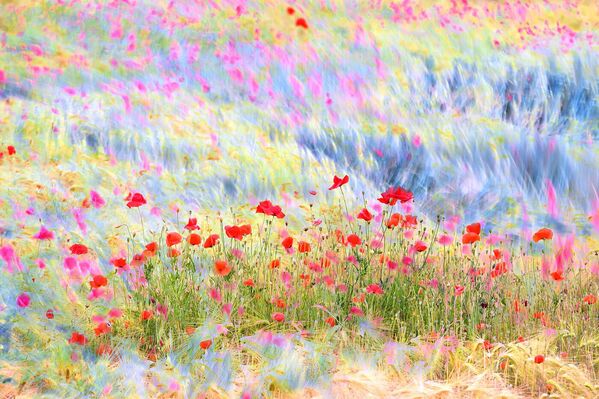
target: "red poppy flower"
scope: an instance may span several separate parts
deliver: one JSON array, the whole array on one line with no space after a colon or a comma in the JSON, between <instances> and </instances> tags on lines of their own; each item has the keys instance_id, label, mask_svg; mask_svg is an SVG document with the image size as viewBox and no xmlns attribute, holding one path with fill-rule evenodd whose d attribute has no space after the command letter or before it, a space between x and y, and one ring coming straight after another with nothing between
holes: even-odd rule
<instances>
[{"instance_id":1,"label":"red poppy flower","mask_svg":"<svg viewBox=\"0 0 599 399\"><path fill-rule=\"evenodd\" d=\"M209 340L204 340L200 342L200 348L204 350L206 350L212 345L212 341L208 339Z\"/></svg>"},{"instance_id":2,"label":"red poppy flower","mask_svg":"<svg viewBox=\"0 0 599 399\"><path fill-rule=\"evenodd\" d=\"M387 204L392 206L396 204L397 201L400 201L401 203L405 203L413 199L413 193L409 191L405 190L401 187L394 188L392 187L385 192L381 193L381 198L378 198L378 201L384 204Z\"/></svg>"},{"instance_id":3,"label":"red poppy flower","mask_svg":"<svg viewBox=\"0 0 599 399\"><path fill-rule=\"evenodd\" d=\"M270 262L270 269L274 269L279 267L280 265L280 261L279 259L275 259Z\"/></svg>"},{"instance_id":4,"label":"red poppy flower","mask_svg":"<svg viewBox=\"0 0 599 399\"><path fill-rule=\"evenodd\" d=\"M287 9L287 13L290 15L294 14L295 10L291 7L288 7Z\"/></svg>"},{"instance_id":5,"label":"red poppy flower","mask_svg":"<svg viewBox=\"0 0 599 399\"><path fill-rule=\"evenodd\" d=\"M293 245L293 238L290 236L289 236L282 240L282 246L287 249L291 248Z\"/></svg>"},{"instance_id":6,"label":"red poppy flower","mask_svg":"<svg viewBox=\"0 0 599 399\"><path fill-rule=\"evenodd\" d=\"M497 249L494 249L493 252L495 261L496 260L502 259L501 258L501 250Z\"/></svg>"},{"instance_id":7,"label":"red poppy flower","mask_svg":"<svg viewBox=\"0 0 599 399\"><path fill-rule=\"evenodd\" d=\"M418 252L423 252L428 248L426 244L425 243L421 241L417 241L414 245L414 249Z\"/></svg>"},{"instance_id":8,"label":"red poppy flower","mask_svg":"<svg viewBox=\"0 0 599 399\"><path fill-rule=\"evenodd\" d=\"M357 218L366 221L368 224L373 219L373 215L365 208L363 208L358 215Z\"/></svg>"},{"instance_id":9,"label":"red poppy flower","mask_svg":"<svg viewBox=\"0 0 599 399\"><path fill-rule=\"evenodd\" d=\"M85 336L76 332L72 332L71 338L70 338L68 342L71 344L85 345L87 342L87 340Z\"/></svg>"},{"instance_id":10,"label":"red poppy flower","mask_svg":"<svg viewBox=\"0 0 599 399\"><path fill-rule=\"evenodd\" d=\"M275 321L280 323L284 321L285 320L285 316L284 314L279 312L276 312L272 314L272 319Z\"/></svg>"},{"instance_id":11,"label":"red poppy flower","mask_svg":"<svg viewBox=\"0 0 599 399\"><path fill-rule=\"evenodd\" d=\"M311 251L311 247L309 243L304 241L300 241L298 244L298 251L301 253L306 253Z\"/></svg>"},{"instance_id":12,"label":"red poppy flower","mask_svg":"<svg viewBox=\"0 0 599 399\"><path fill-rule=\"evenodd\" d=\"M264 214L268 216L273 216L279 218L284 218L285 214L282 212L281 207L277 205L273 205L270 201L266 200L263 200L265 201L260 202L256 209L256 213L260 213Z\"/></svg>"},{"instance_id":13,"label":"red poppy flower","mask_svg":"<svg viewBox=\"0 0 599 399\"><path fill-rule=\"evenodd\" d=\"M564 280L563 272L561 271L553 271L555 272L551 272L550 274L553 279L553 280L558 281Z\"/></svg>"},{"instance_id":14,"label":"red poppy flower","mask_svg":"<svg viewBox=\"0 0 599 399\"><path fill-rule=\"evenodd\" d=\"M150 310L144 310L143 312L142 310L141 316L142 320L146 321L147 320L151 319L153 316L153 312Z\"/></svg>"},{"instance_id":15,"label":"red poppy flower","mask_svg":"<svg viewBox=\"0 0 599 399\"><path fill-rule=\"evenodd\" d=\"M45 313L47 319L54 319L54 311L51 309L50 309L46 311L46 315Z\"/></svg>"},{"instance_id":16,"label":"red poppy flower","mask_svg":"<svg viewBox=\"0 0 599 399\"><path fill-rule=\"evenodd\" d=\"M197 218L189 218L187 224L183 227L187 230L192 231L200 229L198 225L197 227Z\"/></svg>"},{"instance_id":17,"label":"red poppy flower","mask_svg":"<svg viewBox=\"0 0 599 399\"><path fill-rule=\"evenodd\" d=\"M176 248L168 248L167 255L168 257L173 258L178 256L182 253Z\"/></svg>"},{"instance_id":18,"label":"red poppy flower","mask_svg":"<svg viewBox=\"0 0 599 399\"><path fill-rule=\"evenodd\" d=\"M347 241L352 247L356 247L356 246L361 244L362 242L360 238L355 234L351 234L347 237Z\"/></svg>"},{"instance_id":19,"label":"red poppy flower","mask_svg":"<svg viewBox=\"0 0 599 399\"><path fill-rule=\"evenodd\" d=\"M544 362L545 361L545 357L542 355L536 355L534 359L534 361L536 364L540 364Z\"/></svg>"},{"instance_id":20,"label":"red poppy flower","mask_svg":"<svg viewBox=\"0 0 599 399\"><path fill-rule=\"evenodd\" d=\"M156 242L152 242L148 244L144 247L149 251L154 253L156 252L158 248L158 244Z\"/></svg>"},{"instance_id":21,"label":"red poppy flower","mask_svg":"<svg viewBox=\"0 0 599 399\"><path fill-rule=\"evenodd\" d=\"M462 243L465 244L472 244L480 240L480 236L477 234L472 232L468 232L464 234L462 238Z\"/></svg>"},{"instance_id":22,"label":"red poppy flower","mask_svg":"<svg viewBox=\"0 0 599 399\"><path fill-rule=\"evenodd\" d=\"M481 228L481 224L477 222L475 223L473 223L467 226L466 227L466 231L470 233L474 233L475 234L480 235Z\"/></svg>"},{"instance_id":23,"label":"red poppy flower","mask_svg":"<svg viewBox=\"0 0 599 399\"><path fill-rule=\"evenodd\" d=\"M225 230L226 234L229 238L232 238L238 240L242 240L244 236L251 234L251 225L247 224L246 225L236 226L225 226Z\"/></svg>"},{"instance_id":24,"label":"red poppy flower","mask_svg":"<svg viewBox=\"0 0 599 399\"><path fill-rule=\"evenodd\" d=\"M349 177L350 176L346 175L342 178L340 178L335 175L333 179L333 183L329 188L329 190L332 190L340 187L348 183L349 179Z\"/></svg>"},{"instance_id":25,"label":"red poppy flower","mask_svg":"<svg viewBox=\"0 0 599 399\"><path fill-rule=\"evenodd\" d=\"M540 228L533 236L533 241L536 242L543 240L551 240L553 236L553 232L551 229L547 228Z\"/></svg>"},{"instance_id":26,"label":"red poppy flower","mask_svg":"<svg viewBox=\"0 0 599 399\"><path fill-rule=\"evenodd\" d=\"M94 330L96 336L100 336L109 333L111 330L110 326L105 322L103 322L99 324Z\"/></svg>"},{"instance_id":27,"label":"red poppy flower","mask_svg":"<svg viewBox=\"0 0 599 399\"><path fill-rule=\"evenodd\" d=\"M517 313L521 312L522 309L519 301L517 299L515 300L514 301L514 311Z\"/></svg>"},{"instance_id":28,"label":"red poppy flower","mask_svg":"<svg viewBox=\"0 0 599 399\"><path fill-rule=\"evenodd\" d=\"M195 328L191 326L187 326L185 330L188 336L189 335L193 335L195 331Z\"/></svg>"},{"instance_id":29,"label":"red poppy flower","mask_svg":"<svg viewBox=\"0 0 599 399\"><path fill-rule=\"evenodd\" d=\"M16 154L16 150L14 146L10 145L7 147L8 155L12 155Z\"/></svg>"},{"instance_id":30,"label":"red poppy flower","mask_svg":"<svg viewBox=\"0 0 599 399\"><path fill-rule=\"evenodd\" d=\"M70 247L71 254L78 255L88 254L88 249L85 245L81 244L74 244L70 246Z\"/></svg>"},{"instance_id":31,"label":"red poppy flower","mask_svg":"<svg viewBox=\"0 0 599 399\"><path fill-rule=\"evenodd\" d=\"M192 233L188 236L187 241L188 241L190 245L195 246L201 244L201 236L195 233Z\"/></svg>"},{"instance_id":32,"label":"red poppy flower","mask_svg":"<svg viewBox=\"0 0 599 399\"><path fill-rule=\"evenodd\" d=\"M404 228L408 228L417 226L418 222L416 217L412 215L405 215L403 218L402 223L402 227Z\"/></svg>"},{"instance_id":33,"label":"red poppy flower","mask_svg":"<svg viewBox=\"0 0 599 399\"><path fill-rule=\"evenodd\" d=\"M179 233L175 232L169 232L166 237L166 242L168 247L181 243L182 239L182 237Z\"/></svg>"},{"instance_id":34,"label":"red poppy flower","mask_svg":"<svg viewBox=\"0 0 599 399\"><path fill-rule=\"evenodd\" d=\"M118 268L122 268L126 266L127 264L127 262L125 258L113 258L115 259L111 259L110 262L114 267Z\"/></svg>"},{"instance_id":35,"label":"red poppy flower","mask_svg":"<svg viewBox=\"0 0 599 399\"><path fill-rule=\"evenodd\" d=\"M367 286L367 293L378 295L382 295L383 294L383 290L379 285L375 284L371 284Z\"/></svg>"},{"instance_id":36,"label":"red poppy flower","mask_svg":"<svg viewBox=\"0 0 599 399\"><path fill-rule=\"evenodd\" d=\"M286 304L284 300L279 298L272 303L274 303L276 307L283 309L286 308Z\"/></svg>"},{"instance_id":37,"label":"red poppy flower","mask_svg":"<svg viewBox=\"0 0 599 399\"><path fill-rule=\"evenodd\" d=\"M246 280L243 283L244 286L250 287L254 287L255 283L254 283L253 279L250 278Z\"/></svg>"},{"instance_id":38,"label":"red poppy flower","mask_svg":"<svg viewBox=\"0 0 599 399\"><path fill-rule=\"evenodd\" d=\"M538 319L539 319L539 320L544 318L545 316L544 312L536 312L533 314L533 318Z\"/></svg>"},{"instance_id":39,"label":"red poppy flower","mask_svg":"<svg viewBox=\"0 0 599 399\"><path fill-rule=\"evenodd\" d=\"M130 193L125 199L125 201L128 201L126 205L130 208L139 207L147 203L145 198L144 197L141 193L136 193L132 194Z\"/></svg>"},{"instance_id":40,"label":"red poppy flower","mask_svg":"<svg viewBox=\"0 0 599 399\"><path fill-rule=\"evenodd\" d=\"M305 19L303 18L298 18L296 21L295 25L304 29L308 29L308 25Z\"/></svg>"},{"instance_id":41,"label":"red poppy flower","mask_svg":"<svg viewBox=\"0 0 599 399\"><path fill-rule=\"evenodd\" d=\"M146 260L146 256L152 257L155 254L151 252L146 250L141 254L135 254L133 257L130 265L135 268L140 266L143 265Z\"/></svg>"},{"instance_id":42,"label":"red poppy flower","mask_svg":"<svg viewBox=\"0 0 599 399\"><path fill-rule=\"evenodd\" d=\"M395 213L393 214L392 214L386 223L387 228L391 229L398 226L402 219L402 217L399 213Z\"/></svg>"},{"instance_id":43,"label":"red poppy flower","mask_svg":"<svg viewBox=\"0 0 599 399\"><path fill-rule=\"evenodd\" d=\"M102 275L95 275L90 283L91 288L99 288L105 286L107 286L108 282L107 278Z\"/></svg>"},{"instance_id":44,"label":"red poppy flower","mask_svg":"<svg viewBox=\"0 0 599 399\"><path fill-rule=\"evenodd\" d=\"M595 304L597 301L597 296L596 296L592 294L588 294L583 298L583 302L589 305Z\"/></svg>"},{"instance_id":45,"label":"red poppy flower","mask_svg":"<svg viewBox=\"0 0 599 399\"><path fill-rule=\"evenodd\" d=\"M483 343L483 348L488 351L492 349L493 348L493 344L491 343L487 340L486 339Z\"/></svg>"},{"instance_id":46,"label":"red poppy flower","mask_svg":"<svg viewBox=\"0 0 599 399\"><path fill-rule=\"evenodd\" d=\"M335 321L334 317L329 317L325 320L325 324L326 322L330 327L334 327L336 325L336 321Z\"/></svg>"},{"instance_id":47,"label":"red poppy flower","mask_svg":"<svg viewBox=\"0 0 599 399\"><path fill-rule=\"evenodd\" d=\"M217 234L213 234L209 236L204 243L203 247L206 248L211 248L215 246L218 243L219 237Z\"/></svg>"},{"instance_id":48,"label":"red poppy flower","mask_svg":"<svg viewBox=\"0 0 599 399\"><path fill-rule=\"evenodd\" d=\"M507 265L505 262L501 262L494 266L494 267L490 274L492 278L495 278L503 274L507 273Z\"/></svg>"},{"instance_id":49,"label":"red poppy flower","mask_svg":"<svg viewBox=\"0 0 599 399\"><path fill-rule=\"evenodd\" d=\"M225 260L216 260L214 266L215 271L218 275L223 276L223 277L227 275L231 272L231 268Z\"/></svg>"}]
</instances>

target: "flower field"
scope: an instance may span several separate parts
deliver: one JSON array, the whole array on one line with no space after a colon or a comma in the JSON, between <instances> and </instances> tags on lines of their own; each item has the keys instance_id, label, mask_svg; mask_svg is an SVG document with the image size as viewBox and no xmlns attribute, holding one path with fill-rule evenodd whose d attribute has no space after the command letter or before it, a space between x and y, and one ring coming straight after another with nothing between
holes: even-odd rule
<instances>
[{"instance_id":1,"label":"flower field","mask_svg":"<svg viewBox=\"0 0 599 399\"><path fill-rule=\"evenodd\" d=\"M599 396L599 33L599 7L593 1L324 1L182 0L2 0L0 8L0 398L460 398L595 398Z\"/></svg>"}]
</instances>

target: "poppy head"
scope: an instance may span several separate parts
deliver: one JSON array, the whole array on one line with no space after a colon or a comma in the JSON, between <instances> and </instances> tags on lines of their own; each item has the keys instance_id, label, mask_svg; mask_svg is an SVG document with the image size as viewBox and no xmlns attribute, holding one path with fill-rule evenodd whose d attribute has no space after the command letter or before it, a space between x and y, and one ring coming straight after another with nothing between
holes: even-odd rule
<instances>
[{"instance_id":1,"label":"poppy head","mask_svg":"<svg viewBox=\"0 0 599 399\"><path fill-rule=\"evenodd\" d=\"M85 345L87 342L87 340L85 336L84 335L77 332L72 332L71 338L69 339L69 343L72 344Z\"/></svg>"},{"instance_id":2,"label":"poppy head","mask_svg":"<svg viewBox=\"0 0 599 399\"><path fill-rule=\"evenodd\" d=\"M333 183L329 188L329 190L333 190L334 189L339 188L348 183L349 179L349 177L350 176L346 175L342 178L340 178L336 176L335 175L333 179Z\"/></svg>"},{"instance_id":3,"label":"poppy head","mask_svg":"<svg viewBox=\"0 0 599 399\"><path fill-rule=\"evenodd\" d=\"M542 240L551 240L553 237L553 232L551 229L547 228L540 228L533 236L533 240L534 242L538 242Z\"/></svg>"},{"instance_id":4,"label":"poppy head","mask_svg":"<svg viewBox=\"0 0 599 399\"><path fill-rule=\"evenodd\" d=\"M197 225L197 218L189 218L188 223L183 227L186 229L190 231L201 229Z\"/></svg>"},{"instance_id":5,"label":"poppy head","mask_svg":"<svg viewBox=\"0 0 599 399\"><path fill-rule=\"evenodd\" d=\"M367 292L371 294L380 295L384 294L383 293L383 290L379 285L375 284L370 284L367 288Z\"/></svg>"},{"instance_id":6,"label":"poppy head","mask_svg":"<svg viewBox=\"0 0 599 399\"><path fill-rule=\"evenodd\" d=\"M136 193L132 194L130 193L125 199L125 201L127 201L126 205L130 208L139 207L147 203L145 198L144 197L141 193Z\"/></svg>"},{"instance_id":7,"label":"poppy head","mask_svg":"<svg viewBox=\"0 0 599 399\"><path fill-rule=\"evenodd\" d=\"M300 27L304 29L308 29L308 25L305 19L303 18L298 18L295 23L297 27Z\"/></svg>"},{"instance_id":8,"label":"poppy head","mask_svg":"<svg viewBox=\"0 0 599 399\"><path fill-rule=\"evenodd\" d=\"M74 244L69 247L71 254L78 255L88 254L88 249L85 245L81 244Z\"/></svg>"},{"instance_id":9,"label":"poppy head","mask_svg":"<svg viewBox=\"0 0 599 399\"><path fill-rule=\"evenodd\" d=\"M583 298L583 302L589 305L595 304L597 301L597 296L596 296L592 294L588 294Z\"/></svg>"},{"instance_id":10,"label":"poppy head","mask_svg":"<svg viewBox=\"0 0 599 399\"><path fill-rule=\"evenodd\" d=\"M153 315L153 312L150 310L143 310L141 314L141 319L145 321L151 319Z\"/></svg>"},{"instance_id":11,"label":"poppy head","mask_svg":"<svg viewBox=\"0 0 599 399\"><path fill-rule=\"evenodd\" d=\"M125 258L114 258L110 260L110 262L114 267L118 268L122 268L126 266L127 264L127 262Z\"/></svg>"},{"instance_id":12,"label":"poppy head","mask_svg":"<svg viewBox=\"0 0 599 399\"><path fill-rule=\"evenodd\" d=\"M464 234L462 238L462 243L465 244L472 244L480 240L480 236L477 234L473 232L468 232Z\"/></svg>"},{"instance_id":13,"label":"poppy head","mask_svg":"<svg viewBox=\"0 0 599 399\"><path fill-rule=\"evenodd\" d=\"M405 203L413 199L413 193L400 187L395 188L391 187L387 191L382 193L380 198L378 198L378 202L392 206L396 204L398 200L402 203Z\"/></svg>"},{"instance_id":14,"label":"poppy head","mask_svg":"<svg viewBox=\"0 0 599 399\"><path fill-rule=\"evenodd\" d=\"M282 211L281 207L277 205L273 205L270 201L266 200L265 200L261 202L260 202L256 209L256 213L260 213L264 214L268 216L273 216L279 218L284 218L285 214Z\"/></svg>"},{"instance_id":15,"label":"poppy head","mask_svg":"<svg viewBox=\"0 0 599 399\"><path fill-rule=\"evenodd\" d=\"M169 232L166 237L166 242L168 247L181 243L182 239L182 237L179 233L175 232Z\"/></svg>"},{"instance_id":16,"label":"poppy head","mask_svg":"<svg viewBox=\"0 0 599 399\"><path fill-rule=\"evenodd\" d=\"M146 250L151 251L149 252L155 253L158 249L158 244L155 242L151 242L145 246Z\"/></svg>"},{"instance_id":17,"label":"poppy head","mask_svg":"<svg viewBox=\"0 0 599 399\"><path fill-rule=\"evenodd\" d=\"M105 286L107 286L108 281L107 278L102 275L95 275L90 283L91 288L99 288Z\"/></svg>"},{"instance_id":18,"label":"poppy head","mask_svg":"<svg viewBox=\"0 0 599 399\"><path fill-rule=\"evenodd\" d=\"M287 249L291 248L293 245L293 238L289 236L282 240L282 246Z\"/></svg>"},{"instance_id":19,"label":"poppy head","mask_svg":"<svg viewBox=\"0 0 599 399\"><path fill-rule=\"evenodd\" d=\"M480 235L481 228L481 224L477 222L471 224L466 227L466 231L470 233L474 233L475 234Z\"/></svg>"},{"instance_id":20,"label":"poppy head","mask_svg":"<svg viewBox=\"0 0 599 399\"><path fill-rule=\"evenodd\" d=\"M214 265L215 272L219 275L223 277L227 275L231 272L231 268L225 260L217 260Z\"/></svg>"},{"instance_id":21,"label":"poppy head","mask_svg":"<svg viewBox=\"0 0 599 399\"><path fill-rule=\"evenodd\" d=\"M311 251L311 247L309 243L304 241L300 241L298 244L298 251L301 253L306 253Z\"/></svg>"},{"instance_id":22,"label":"poppy head","mask_svg":"<svg viewBox=\"0 0 599 399\"><path fill-rule=\"evenodd\" d=\"M202 243L201 239L200 235L199 235L195 233L191 233L188 237L187 240L191 246L196 246Z\"/></svg>"},{"instance_id":23,"label":"poppy head","mask_svg":"<svg viewBox=\"0 0 599 399\"><path fill-rule=\"evenodd\" d=\"M365 208L363 208L358 215L357 218L366 221L368 224L373 219L373 215Z\"/></svg>"},{"instance_id":24,"label":"poppy head","mask_svg":"<svg viewBox=\"0 0 599 399\"><path fill-rule=\"evenodd\" d=\"M272 314L272 319L277 322L281 323L285 321L285 316L284 314L279 312L276 312Z\"/></svg>"},{"instance_id":25,"label":"poppy head","mask_svg":"<svg viewBox=\"0 0 599 399\"><path fill-rule=\"evenodd\" d=\"M211 248L215 246L218 243L219 237L217 234L213 234L209 236L204 243L203 247L206 248Z\"/></svg>"},{"instance_id":26,"label":"poppy head","mask_svg":"<svg viewBox=\"0 0 599 399\"><path fill-rule=\"evenodd\" d=\"M362 242L360 238L360 237L355 234L350 234L347 238L347 242L353 247L355 247L361 244Z\"/></svg>"},{"instance_id":27,"label":"poppy head","mask_svg":"<svg viewBox=\"0 0 599 399\"><path fill-rule=\"evenodd\" d=\"M542 355L537 355L534 357L534 361L536 364L540 364L544 362L545 361L545 357Z\"/></svg>"},{"instance_id":28,"label":"poppy head","mask_svg":"<svg viewBox=\"0 0 599 399\"><path fill-rule=\"evenodd\" d=\"M206 350L212 345L212 341L210 340L204 340L200 342L200 347L201 349Z\"/></svg>"}]
</instances>

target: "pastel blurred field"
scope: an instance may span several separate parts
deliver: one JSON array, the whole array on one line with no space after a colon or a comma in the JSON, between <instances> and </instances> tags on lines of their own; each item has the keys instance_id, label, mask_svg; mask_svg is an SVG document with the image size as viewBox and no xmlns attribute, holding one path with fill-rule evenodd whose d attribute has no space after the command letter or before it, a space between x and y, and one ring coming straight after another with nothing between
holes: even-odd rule
<instances>
[{"instance_id":1,"label":"pastel blurred field","mask_svg":"<svg viewBox=\"0 0 599 399\"><path fill-rule=\"evenodd\" d=\"M597 397L599 393L599 56L599 6L594 1L406 1L95 0L1 0L0 17L0 397L179 397L184 398L357 397Z\"/></svg>"}]
</instances>

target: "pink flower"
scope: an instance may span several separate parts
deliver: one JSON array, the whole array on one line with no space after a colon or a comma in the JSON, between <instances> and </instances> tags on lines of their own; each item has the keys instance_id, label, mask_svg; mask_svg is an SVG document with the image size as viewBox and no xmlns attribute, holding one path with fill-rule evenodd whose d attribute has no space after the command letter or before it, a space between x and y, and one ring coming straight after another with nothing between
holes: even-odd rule
<instances>
[{"instance_id":1,"label":"pink flower","mask_svg":"<svg viewBox=\"0 0 599 399\"><path fill-rule=\"evenodd\" d=\"M30 297L25 293L21 293L17 298L17 305L21 308L25 308L29 306L30 304Z\"/></svg>"},{"instance_id":2,"label":"pink flower","mask_svg":"<svg viewBox=\"0 0 599 399\"><path fill-rule=\"evenodd\" d=\"M96 208L100 208L105 205L105 201L100 195L100 194L93 190L92 191L91 189L90 194L92 205Z\"/></svg>"},{"instance_id":3,"label":"pink flower","mask_svg":"<svg viewBox=\"0 0 599 399\"><path fill-rule=\"evenodd\" d=\"M367 291L368 293L377 295L381 295L383 294L383 290L379 285L375 284L370 284L369 286L368 284Z\"/></svg>"},{"instance_id":4,"label":"pink flower","mask_svg":"<svg viewBox=\"0 0 599 399\"><path fill-rule=\"evenodd\" d=\"M358 307L354 306L353 305L350 309L350 312L351 314L360 316L364 315L363 311Z\"/></svg>"},{"instance_id":5,"label":"pink flower","mask_svg":"<svg viewBox=\"0 0 599 399\"><path fill-rule=\"evenodd\" d=\"M459 296L462 295L465 289L465 287L460 285L457 285L453 288L455 288L455 296Z\"/></svg>"},{"instance_id":6,"label":"pink flower","mask_svg":"<svg viewBox=\"0 0 599 399\"><path fill-rule=\"evenodd\" d=\"M444 246L449 245L453 242L453 238L451 236L447 235L443 234L445 235L441 235L438 240L439 244L443 245Z\"/></svg>"},{"instance_id":7,"label":"pink flower","mask_svg":"<svg viewBox=\"0 0 599 399\"><path fill-rule=\"evenodd\" d=\"M34 239L43 240L50 240L54 239L54 233L48 230L43 226L42 225L39 232L33 236Z\"/></svg>"},{"instance_id":8,"label":"pink flower","mask_svg":"<svg viewBox=\"0 0 599 399\"><path fill-rule=\"evenodd\" d=\"M117 308L114 308L109 311L108 316L111 318L119 318L123 315L123 311L122 310Z\"/></svg>"}]
</instances>

